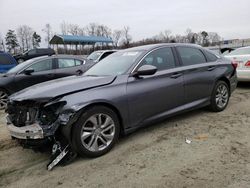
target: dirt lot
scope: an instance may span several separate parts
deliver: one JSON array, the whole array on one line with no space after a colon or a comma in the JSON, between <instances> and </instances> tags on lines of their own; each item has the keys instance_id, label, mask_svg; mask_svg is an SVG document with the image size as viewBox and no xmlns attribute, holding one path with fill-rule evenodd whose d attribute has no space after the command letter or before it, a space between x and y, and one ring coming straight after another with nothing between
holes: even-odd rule
<instances>
[{"instance_id":1,"label":"dirt lot","mask_svg":"<svg viewBox=\"0 0 250 188\"><path fill-rule=\"evenodd\" d=\"M229 106L224 112L219 113L212 113L203 109L177 116L159 124L144 128L122 139L111 152L104 156L96 159L79 158L70 165L63 167L56 167L52 172L48 172L45 167L48 162L49 154L36 153L30 150L19 147L15 142L11 140L5 127L4 113L0 114L0 186L7 187L116 187L198 187L222 187L239 188L250 187L250 85L243 84L239 86L231 98ZM192 140L191 144L185 143L185 137Z\"/></svg>"}]
</instances>

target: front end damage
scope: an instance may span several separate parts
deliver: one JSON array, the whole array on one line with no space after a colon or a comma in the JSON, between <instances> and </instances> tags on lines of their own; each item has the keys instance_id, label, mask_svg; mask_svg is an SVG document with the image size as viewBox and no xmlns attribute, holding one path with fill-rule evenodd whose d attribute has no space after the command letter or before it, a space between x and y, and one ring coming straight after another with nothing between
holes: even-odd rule
<instances>
[{"instance_id":1,"label":"front end damage","mask_svg":"<svg viewBox=\"0 0 250 188\"><path fill-rule=\"evenodd\" d=\"M52 154L51 158L51 162L47 165L48 171L58 164L66 164L73 160L76 156L76 154L73 150L71 145L70 136L70 131L69 130L72 124L76 121L77 117L77 113L74 109L67 110L63 109L67 102L57 99L50 102L24 101L9 101L6 110L7 114L7 127L13 139L16 139L22 146L26 148L39 149L41 148L46 149L51 149Z\"/></svg>"}]
</instances>

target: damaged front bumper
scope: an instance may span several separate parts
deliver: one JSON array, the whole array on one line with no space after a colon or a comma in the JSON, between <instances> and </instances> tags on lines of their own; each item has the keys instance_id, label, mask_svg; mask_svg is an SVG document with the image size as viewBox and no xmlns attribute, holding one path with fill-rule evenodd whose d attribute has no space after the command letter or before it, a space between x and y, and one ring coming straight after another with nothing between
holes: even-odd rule
<instances>
[{"instance_id":1,"label":"damaged front bumper","mask_svg":"<svg viewBox=\"0 0 250 188\"><path fill-rule=\"evenodd\" d=\"M43 129L36 123L22 127L17 127L10 123L7 123L7 127L11 136L15 138L22 139L44 139L44 136Z\"/></svg>"}]
</instances>

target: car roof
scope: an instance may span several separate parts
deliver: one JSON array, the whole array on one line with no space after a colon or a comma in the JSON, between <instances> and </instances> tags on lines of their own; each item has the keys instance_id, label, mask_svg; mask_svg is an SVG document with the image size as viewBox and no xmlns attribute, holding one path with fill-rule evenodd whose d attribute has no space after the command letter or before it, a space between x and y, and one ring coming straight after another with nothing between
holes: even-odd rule
<instances>
[{"instance_id":1,"label":"car roof","mask_svg":"<svg viewBox=\"0 0 250 188\"><path fill-rule=\"evenodd\" d=\"M30 59L31 60L33 61L42 60L53 58L73 58L78 59L85 60L85 58L80 56L72 55L59 54L59 55L46 56L42 56Z\"/></svg>"}]
</instances>

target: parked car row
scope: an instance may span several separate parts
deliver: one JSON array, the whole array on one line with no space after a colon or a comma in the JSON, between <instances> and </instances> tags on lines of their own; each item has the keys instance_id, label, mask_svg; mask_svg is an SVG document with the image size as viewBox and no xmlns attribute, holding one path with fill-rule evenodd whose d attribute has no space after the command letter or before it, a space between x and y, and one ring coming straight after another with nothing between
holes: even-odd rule
<instances>
[{"instance_id":1,"label":"parked car row","mask_svg":"<svg viewBox=\"0 0 250 188\"><path fill-rule=\"evenodd\" d=\"M115 52L115 50L111 50L99 51L94 52L86 59L79 57L81 56L59 55L53 55L54 51L50 49L34 49L38 53L31 55L32 50L26 53L22 56L16 56L17 60L21 60L19 58L26 61L21 63L17 65L16 61L9 53L0 52L0 72L5 73L0 76L0 110L5 108L7 102L8 96L23 89L36 84L43 82L68 76L77 75L83 74L86 70L99 61L103 59L109 55ZM45 54L50 56L44 56ZM40 57L34 57L36 56L42 56Z\"/></svg>"},{"instance_id":2,"label":"parked car row","mask_svg":"<svg viewBox=\"0 0 250 188\"><path fill-rule=\"evenodd\" d=\"M7 106L7 126L11 136L27 146L38 147L47 143L53 145L53 152L54 158L48 166L50 171L60 160L67 156L69 157L78 155L92 157L98 157L110 151L117 141L120 135L129 133L143 126L183 112L207 106L214 112L223 111L227 106L231 95L237 86L236 65L226 58L217 55L197 45L179 44L163 44L149 45L122 50L112 54L93 66L80 76L73 76L42 83L25 89L10 96ZM28 74L35 72L27 67L20 71ZM60 71L59 57L53 66ZM26 74L20 77L26 78ZM61 63L67 66L68 63Z\"/></svg>"}]
</instances>

